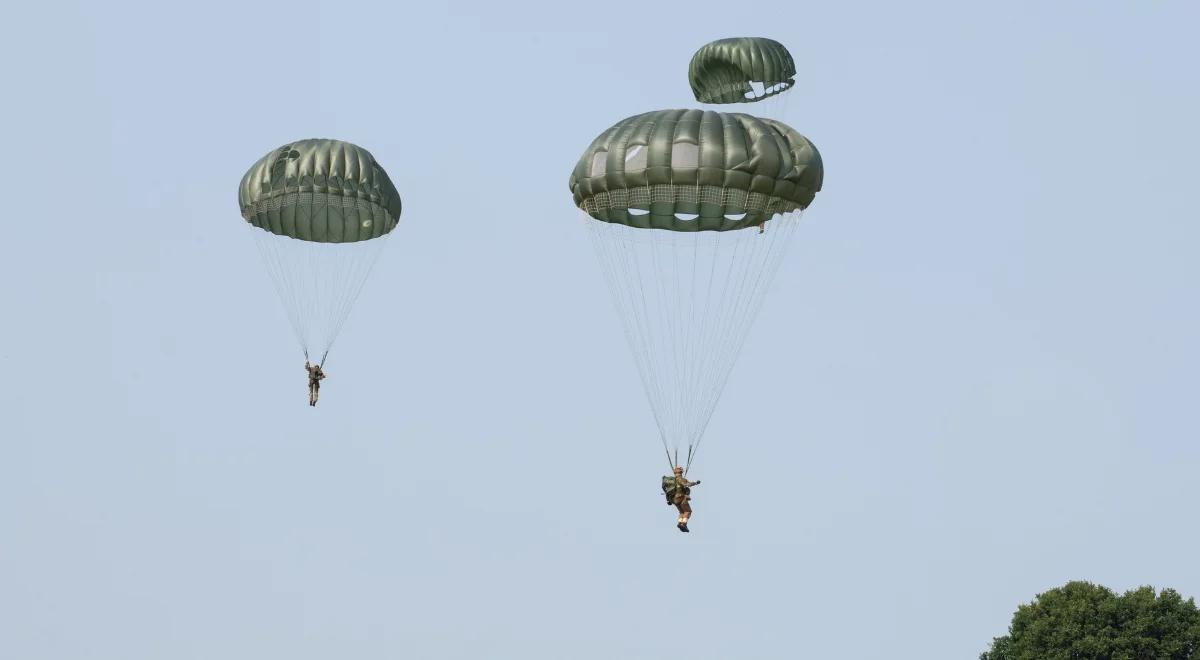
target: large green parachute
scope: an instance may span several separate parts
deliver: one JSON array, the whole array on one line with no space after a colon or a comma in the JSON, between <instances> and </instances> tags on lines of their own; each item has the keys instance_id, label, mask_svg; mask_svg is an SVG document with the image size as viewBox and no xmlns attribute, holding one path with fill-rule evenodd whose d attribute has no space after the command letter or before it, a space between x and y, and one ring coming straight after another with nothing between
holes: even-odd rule
<instances>
[{"instance_id":1,"label":"large green parachute","mask_svg":"<svg viewBox=\"0 0 1200 660\"><path fill-rule=\"evenodd\" d=\"M689 68L689 79L696 101L710 104L753 103L784 92L795 85L796 67L791 54L781 43L770 39L759 37L723 38L704 45L692 57Z\"/></svg>"},{"instance_id":2,"label":"large green parachute","mask_svg":"<svg viewBox=\"0 0 1200 660\"><path fill-rule=\"evenodd\" d=\"M241 179L238 196L241 213L250 228L306 357L318 357L323 362L378 256L384 238L396 227L401 211L401 199L391 179L368 151L350 143L329 139L307 139L283 145L258 160Z\"/></svg>"},{"instance_id":3,"label":"large green parachute","mask_svg":"<svg viewBox=\"0 0 1200 660\"><path fill-rule=\"evenodd\" d=\"M597 137L577 162L570 183L576 205L596 219L637 227L667 229L676 231L733 230L758 225L775 215L806 208L822 185L823 168L819 152L809 140L781 122L746 115L692 109L649 112L623 120Z\"/></svg>"},{"instance_id":4,"label":"large green parachute","mask_svg":"<svg viewBox=\"0 0 1200 660\"><path fill-rule=\"evenodd\" d=\"M579 159L569 180L575 203L582 211L654 413L669 463L690 465L737 356L802 213L823 185L823 165L818 151L810 141L783 123L742 114L697 110L661 110L624 119L597 137Z\"/></svg>"}]
</instances>

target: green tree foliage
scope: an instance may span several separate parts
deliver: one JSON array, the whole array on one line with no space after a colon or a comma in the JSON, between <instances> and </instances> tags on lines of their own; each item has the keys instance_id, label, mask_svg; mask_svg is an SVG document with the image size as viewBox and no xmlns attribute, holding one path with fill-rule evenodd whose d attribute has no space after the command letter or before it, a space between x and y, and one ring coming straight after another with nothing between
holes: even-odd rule
<instances>
[{"instance_id":1,"label":"green tree foliage","mask_svg":"<svg viewBox=\"0 0 1200 660\"><path fill-rule=\"evenodd\" d=\"M1165 589L1156 596L1154 588L1146 586L1118 595L1106 587L1076 581L1038 595L1033 603L1020 606L1014 616L1007 635L993 639L990 651L980 654L980 660L1200 660L1200 612L1191 598L1184 600L1175 590Z\"/></svg>"}]
</instances>

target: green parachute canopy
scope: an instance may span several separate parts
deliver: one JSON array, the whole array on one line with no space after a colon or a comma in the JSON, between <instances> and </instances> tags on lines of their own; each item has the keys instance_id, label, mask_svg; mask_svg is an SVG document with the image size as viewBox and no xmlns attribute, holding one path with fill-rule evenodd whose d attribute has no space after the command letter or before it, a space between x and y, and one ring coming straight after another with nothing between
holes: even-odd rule
<instances>
[{"instance_id":1,"label":"green parachute canopy","mask_svg":"<svg viewBox=\"0 0 1200 660\"><path fill-rule=\"evenodd\" d=\"M252 225L281 236L321 243L347 243L378 238L394 229L401 212L400 197L392 181L367 150L350 143L328 139L308 139L287 144L272 151L255 163L243 177L239 186L239 204L242 215Z\"/></svg>"},{"instance_id":2,"label":"green parachute canopy","mask_svg":"<svg viewBox=\"0 0 1200 660\"><path fill-rule=\"evenodd\" d=\"M239 187L239 206L305 355L315 357L323 363L359 295L389 233L394 229L401 213L401 199L391 179L368 151L350 143L329 139L308 139L290 143L273 150L254 164L242 178Z\"/></svg>"},{"instance_id":3,"label":"green parachute canopy","mask_svg":"<svg viewBox=\"0 0 1200 660\"><path fill-rule=\"evenodd\" d=\"M727 231L760 225L774 215L807 208L822 185L823 171L821 156L811 141L781 122L740 114L691 109L653 111L624 119L598 136L579 159L569 181L576 205L595 219L634 227L666 229L677 231Z\"/></svg>"},{"instance_id":4,"label":"green parachute canopy","mask_svg":"<svg viewBox=\"0 0 1200 660\"><path fill-rule=\"evenodd\" d=\"M792 56L782 44L771 39L758 37L724 38L704 45L693 55L689 68L689 80L696 100L702 103L717 104L756 102L790 89L795 83L796 68ZM761 84L762 90L756 90L754 83Z\"/></svg>"}]
</instances>

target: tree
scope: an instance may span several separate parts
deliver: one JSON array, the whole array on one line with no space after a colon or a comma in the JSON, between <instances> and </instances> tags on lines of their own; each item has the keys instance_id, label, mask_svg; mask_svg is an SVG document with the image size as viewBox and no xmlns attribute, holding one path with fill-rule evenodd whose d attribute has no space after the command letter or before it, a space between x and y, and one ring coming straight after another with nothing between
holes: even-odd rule
<instances>
[{"instance_id":1,"label":"tree","mask_svg":"<svg viewBox=\"0 0 1200 660\"><path fill-rule=\"evenodd\" d=\"M993 639L991 649L980 655L980 660L1200 660L1200 611L1192 598L1185 600L1173 589L1165 589L1156 596L1154 587L1144 586L1119 596L1108 588L1076 580L1038 595L1031 604L1022 604L1015 613L1007 635Z\"/></svg>"}]
</instances>

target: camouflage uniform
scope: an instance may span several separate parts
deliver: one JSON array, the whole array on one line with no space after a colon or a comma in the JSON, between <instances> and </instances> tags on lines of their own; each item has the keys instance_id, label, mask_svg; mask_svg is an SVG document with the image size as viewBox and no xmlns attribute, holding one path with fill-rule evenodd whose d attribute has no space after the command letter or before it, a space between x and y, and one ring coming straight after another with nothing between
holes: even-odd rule
<instances>
[{"instance_id":1,"label":"camouflage uniform","mask_svg":"<svg viewBox=\"0 0 1200 660\"><path fill-rule=\"evenodd\" d=\"M323 371L319 365L311 365L306 362L305 368L308 373L309 381L308 385L309 389L309 398L310 406L315 406L317 402L319 394L320 381L326 377Z\"/></svg>"},{"instance_id":2,"label":"camouflage uniform","mask_svg":"<svg viewBox=\"0 0 1200 660\"><path fill-rule=\"evenodd\" d=\"M691 514L692 510L690 506L690 486L697 482L689 482L686 478L677 476L675 479L675 488L673 492L672 502L680 512L681 516L685 513Z\"/></svg>"},{"instance_id":3,"label":"camouflage uniform","mask_svg":"<svg viewBox=\"0 0 1200 660\"><path fill-rule=\"evenodd\" d=\"M674 475L674 487L671 493L671 501L679 512L679 516L677 520L677 527L684 532L688 532L687 524L692 513L692 509L690 505L690 487L700 483L699 481L688 481L683 475L681 470Z\"/></svg>"}]
</instances>

